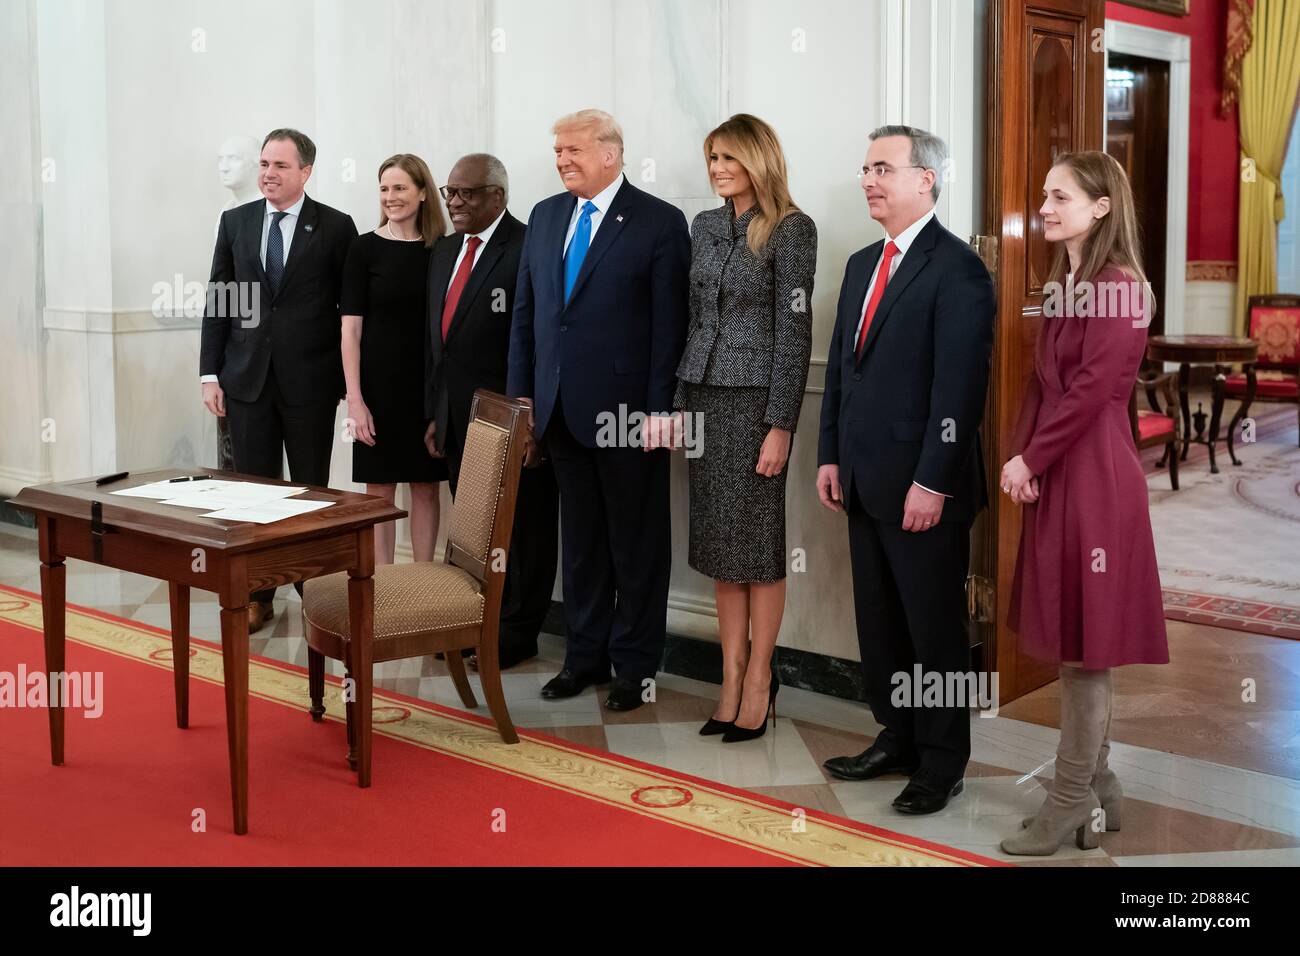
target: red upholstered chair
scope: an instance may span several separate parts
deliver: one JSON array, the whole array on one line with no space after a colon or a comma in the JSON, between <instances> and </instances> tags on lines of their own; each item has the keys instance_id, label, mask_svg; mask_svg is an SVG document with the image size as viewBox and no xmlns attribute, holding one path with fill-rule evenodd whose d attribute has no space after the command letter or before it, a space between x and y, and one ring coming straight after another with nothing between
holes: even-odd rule
<instances>
[{"instance_id":1,"label":"red upholstered chair","mask_svg":"<svg viewBox=\"0 0 1300 956\"><path fill-rule=\"evenodd\" d=\"M1129 404L1130 425L1135 443L1138 449L1163 445L1165 450L1156 467L1162 467L1168 462L1172 489L1179 490L1178 467L1179 418L1177 413L1176 372L1144 377L1139 373ZM1139 410L1137 400L1138 390L1145 391L1151 410ZM1164 390L1165 408L1161 409L1156 396L1156 388Z\"/></svg>"},{"instance_id":2,"label":"red upholstered chair","mask_svg":"<svg viewBox=\"0 0 1300 956\"><path fill-rule=\"evenodd\" d=\"M1250 336L1258 342L1258 358L1256 364L1256 389L1253 401L1282 402L1297 405L1297 420L1300 421L1300 387L1297 382L1300 371L1300 297L1289 295L1250 296L1248 307ZM1225 379L1225 395L1244 399L1248 389L1246 373L1238 372ZM1232 420L1231 428L1236 428L1241 417L1240 411Z\"/></svg>"}]
</instances>

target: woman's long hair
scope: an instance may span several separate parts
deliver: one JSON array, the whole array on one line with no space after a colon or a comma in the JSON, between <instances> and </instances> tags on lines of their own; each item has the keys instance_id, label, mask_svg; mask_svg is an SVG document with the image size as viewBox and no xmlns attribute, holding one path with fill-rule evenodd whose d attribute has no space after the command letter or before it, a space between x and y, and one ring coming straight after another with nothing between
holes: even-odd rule
<instances>
[{"instance_id":1,"label":"woman's long hair","mask_svg":"<svg viewBox=\"0 0 1300 956\"><path fill-rule=\"evenodd\" d=\"M396 166L406 172L413 182L417 192L423 190L426 197L416 215L416 223L426 249L446 233L446 221L444 217L437 187L427 164L415 154L401 153L385 159L379 168L378 180L382 181L383 174L390 168ZM379 226L383 226L389 221L381 198Z\"/></svg>"},{"instance_id":2,"label":"woman's long hair","mask_svg":"<svg viewBox=\"0 0 1300 956\"><path fill-rule=\"evenodd\" d=\"M1138 283L1143 292L1143 312L1148 323L1155 313L1156 304L1143 267L1136 209L1129 180L1124 170L1112 156L1103 151L1081 151L1059 155L1053 165L1067 167L1084 193L1094 202L1103 197L1110 197L1110 209L1106 215L1094 221L1082 243L1079 267L1073 278L1076 294L1082 294L1083 286L1109 265L1117 266ZM1058 243L1050 272L1052 278L1063 286L1070 266L1064 243Z\"/></svg>"},{"instance_id":3,"label":"woman's long hair","mask_svg":"<svg viewBox=\"0 0 1300 956\"><path fill-rule=\"evenodd\" d=\"M748 227L747 240L750 249L758 258L763 255L772 232L785 217L799 209L790 197L785 157L775 130L766 122L750 114L741 113L733 116L709 133L704 142L704 155L707 169L715 141L721 140L746 170L755 191L757 210Z\"/></svg>"}]
</instances>

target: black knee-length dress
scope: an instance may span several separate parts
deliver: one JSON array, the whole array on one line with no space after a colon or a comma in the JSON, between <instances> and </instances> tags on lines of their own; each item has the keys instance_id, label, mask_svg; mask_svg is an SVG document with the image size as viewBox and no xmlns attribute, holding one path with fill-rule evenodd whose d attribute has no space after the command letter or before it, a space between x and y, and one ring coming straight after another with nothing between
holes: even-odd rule
<instances>
[{"instance_id":1,"label":"black knee-length dress","mask_svg":"<svg viewBox=\"0 0 1300 956\"><path fill-rule=\"evenodd\" d=\"M377 484L443 481L448 477L446 461L430 457L424 443L424 324L427 320L427 274L430 252L421 241L390 240L368 231L354 239L345 264L341 294L341 315L361 315L360 370L362 396L374 420L375 446L353 441L353 482Z\"/></svg>"}]
</instances>

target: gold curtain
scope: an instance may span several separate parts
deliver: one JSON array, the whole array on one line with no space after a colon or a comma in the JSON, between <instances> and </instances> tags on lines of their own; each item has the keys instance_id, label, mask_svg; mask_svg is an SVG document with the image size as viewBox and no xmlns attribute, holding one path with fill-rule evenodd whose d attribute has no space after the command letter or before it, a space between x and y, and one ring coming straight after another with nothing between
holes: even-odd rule
<instances>
[{"instance_id":1,"label":"gold curtain","mask_svg":"<svg viewBox=\"0 0 1300 956\"><path fill-rule=\"evenodd\" d=\"M1300 84L1300 3L1289 0L1257 0L1253 20L1253 43L1243 59L1240 104L1241 187L1240 192L1236 326L1239 334L1246 335L1246 304L1248 296L1275 293L1277 283L1277 225L1285 216L1285 205L1279 182Z\"/></svg>"}]
</instances>

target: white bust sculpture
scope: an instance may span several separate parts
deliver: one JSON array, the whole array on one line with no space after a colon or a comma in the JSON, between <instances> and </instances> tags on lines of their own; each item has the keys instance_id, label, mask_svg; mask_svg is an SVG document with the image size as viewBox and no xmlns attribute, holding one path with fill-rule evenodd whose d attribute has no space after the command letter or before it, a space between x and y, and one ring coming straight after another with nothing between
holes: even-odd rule
<instances>
[{"instance_id":1,"label":"white bust sculpture","mask_svg":"<svg viewBox=\"0 0 1300 956\"><path fill-rule=\"evenodd\" d=\"M260 154L257 140L247 136L235 135L225 139L219 148L217 169L222 185L232 192L232 197L221 210L225 211L258 199L261 195L258 186L258 165Z\"/></svg>"}]
</instances>

